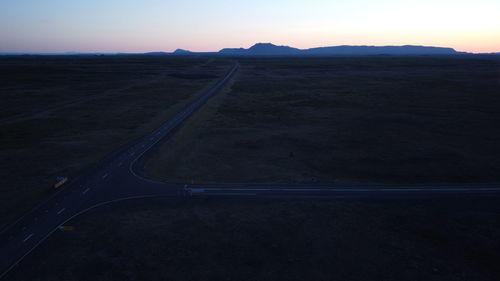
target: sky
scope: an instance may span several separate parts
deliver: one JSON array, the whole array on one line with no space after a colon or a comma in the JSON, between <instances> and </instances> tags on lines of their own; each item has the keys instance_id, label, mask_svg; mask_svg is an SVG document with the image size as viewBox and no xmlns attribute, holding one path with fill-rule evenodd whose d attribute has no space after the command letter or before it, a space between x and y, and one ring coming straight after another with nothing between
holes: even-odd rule
<instances>
[{"instance_id":1,"label":"sky","mask_svg":"<svg viewBox=\"0 0 500 281\"><path fill-rule=\"evenodd\" d=\"M342 45L418 45L452 47L459 51L476 52L500 52L500 0L476 0L472 1L456 0L341 0L255 0L249 1L225 0L11 0L0 0L0 52L131 52L172 51L179 48L195 51L215 51L227 47L249 47L259 41L302 48Z\"/></svg>"}]
</instances>

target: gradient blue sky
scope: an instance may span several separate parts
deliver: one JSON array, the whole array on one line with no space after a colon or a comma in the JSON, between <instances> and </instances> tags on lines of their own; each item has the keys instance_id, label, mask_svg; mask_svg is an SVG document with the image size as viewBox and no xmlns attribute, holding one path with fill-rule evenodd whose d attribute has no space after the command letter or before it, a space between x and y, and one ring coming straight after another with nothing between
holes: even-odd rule
<instances>
[{"instance_id":1,"label":"gradient blue sky","mask_svg":"<svg viewBox=\"0 0 500 281\"><path fill-rule=\"evenodd\" d=\"M408 44L452 47L460 51L481 52L500 51L500 0L477 0L473 1L429 0L412 1L404 0L347 0L343 1L321 0L267 0L239 1L159 0L0 0L0 52L127 52L170 51L181 48L197 51L215 51L225 47L248 47L257 42L269 42L303 48L348 44L357 45L399 45Z\"/></svg>"}]
</instances>

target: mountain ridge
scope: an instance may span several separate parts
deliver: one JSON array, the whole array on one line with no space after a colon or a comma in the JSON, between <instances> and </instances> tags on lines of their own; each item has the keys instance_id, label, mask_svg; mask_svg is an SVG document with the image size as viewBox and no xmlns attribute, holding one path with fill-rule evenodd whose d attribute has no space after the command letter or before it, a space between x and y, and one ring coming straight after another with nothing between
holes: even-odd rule
<instances>
[{"instance_id":1,"label":"mountain ridge","mask_svg":"<svg viewBox=\"0 0 500 281\"><path fill-rule=\"evenodd\" d=\"M224 48L216 54L225 55L270 56L304 55L314 56L335 55L438 55L461 54L467 54L462 52L458 52L452 48L428 46L411 45L393 46L379 46L357 45L345 45L324 47L320 47L305 49L300 49L287 46L279 46L269 43L258 43L247 49L241 48Z\"/></svg>"},{"instance_id":2,"label":"mountain ridge","mask_svg":"<svg viewBox=\"0 0 500 281\"><path fill-rule=\"evenodd\" d=\"M230 54L251 55L295 55L299 54L301 50L299 49L287 46L279 46L269 43L258 43L247 49L241 48L234 49L230 48L221 49L218 53L221 54Z\"/></svg>"},{"instance_id":3,"label":"mountain ridge","mask_svg":"<svg viewBox=\"0 0 500 281\"><path fill-rule=\"evenodd\" d=\"M165 55L188 56L199 56L203 55L218 56L314 56L354 56L377 55L491 55L498 56L500 52L478 53L460 52L448 47L442 47L415 45L392 45L384 46L362 45L342 45L336 46L318 47L306 49L301 49L288 46L279 45L275 45L271 43L258 43L248 48L224 48L216 52L194 52L184 49L177 49L172 52L166 52L162 51L141 53L81 53L77 52L51 53L0 52L0 56L11 55L140 55L161 56Z\"/></svg>"}]
</instances>

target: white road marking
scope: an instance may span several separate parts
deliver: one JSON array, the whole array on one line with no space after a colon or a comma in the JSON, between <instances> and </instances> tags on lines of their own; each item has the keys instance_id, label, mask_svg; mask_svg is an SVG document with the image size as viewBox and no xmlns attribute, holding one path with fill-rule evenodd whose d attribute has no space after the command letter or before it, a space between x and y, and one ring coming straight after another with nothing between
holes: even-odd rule
<instances>
[{"instance_id":1,"label":"white road marking","mask_svg":"<svg viewBox=\"0 0 500 281\"><path fill-rule=\"evenodd\" d=\"M371 191L368 189L359 190L361 189L354 190L352 189L305 189L292 188L294 189L286 188L197 188L197 190L203 190L200 192L209 191Z\"/></svg>"},{"instance_id":2,"label":"white road marking","mask_svg":"<svg viewBox=\"0 0 500 281\"><path fill-rule=\"evenodd\" d=\"M34 234L33 233L29 235L23 240L23 243L29 240Z\"/></svg>"},{"instance_id":3,"label":"white road marking","mask_svg":"<svg viewBox=\"0 0 500 281\"><path fill-rule=\"evenodd\" d=\"M55 228L46 235L39 239L35 245L18 259L16 259L15 263L9 267L6 271L2 272L0 272L0 279L9 271L21 261L29 254L33 251L33 249L49 237L53 232L57 230L57 228ZM138 198L149 198L149 197L153 198L157 196L139 196L137 197L133 197L125 198L118 200L110 201L95 205L85 210L78 213L78 214L71 217L72 218L85 212L89 210L97 207L102 205L111 203L115 201L121 201L129 199ZM232 76L237 69L237 65L235 65L235 66L227 76L221 81L215 85L213 89L210 90L210 92L215 92L216 87L220 87L230 78L231 74ZM210 94L209 97L214 94ZM131 169L132 173L134 172ZM167 125L171 126L170 124Z\"/></svg>"},{"instance_id":4,"label":"white road marking","mask_svg":"<svg viewBox=\"0 0 500 281\"><path fill-rule=\"evenodd\" d=\"M426 189L414 188L407 188L409 189L403 188L395 188L393 189L390 188L386 189L380 189L380 191L390 191L388 192L395 191L401 192L416 191L423 191ZM433 191L433 189L428 189L428 191Z\"/></svg>"},{"instance_id":5,"label":"white road marking","mask_svg":"<svg viewBox=\"0 0 500 281\"><path fill-rule=\"evenodd\" d=\"M108 173L107 173L103 175L102 178L103 179L105 179L108 175Z\"/></svg>"},{"instance_id":6,"label":"white road marking","mask_svg":"<svg viewBox=\"0 0 500 281\"><path fill-rule=\"evenodd\" d=\"M256 194L254 193L211 193L213 194L208 193L205 195L220 196L256 196Z\"/></svg>"},{"instance_id":7,"label":"white road marking","mask_svg":"<svg viewBox=\"0 0 500 281\"><path fill-rule=\"evenodd\" d=\"M58 215L62 213L65 209L66 208L62 208L59 212L57 212Z\"/></svg>"},{"instance_id":8,"label":"white road marking","mask_svg":"<svg viewBox=\"0 0 500 281\"><path fill-rule=\"evenodd\" d=\"M86 194L90 189L91 188L88 188L84 190L82 194Z\"/></svg>"},{"instance_id":9,"label":"white road marking","mask_svg":"<svg viewBox=\"0 0 500 281\"><path fill-rule=\"evenodd\" d=\"M466 192L489 191L500 191L500 188L324 188L322 189L316 188L250 188L191 188L190 191L194 193L214 192L221 191L219 192L236 191L272 191L281 192L279 191L296 192Z\"/></svg>"}]
</instances>

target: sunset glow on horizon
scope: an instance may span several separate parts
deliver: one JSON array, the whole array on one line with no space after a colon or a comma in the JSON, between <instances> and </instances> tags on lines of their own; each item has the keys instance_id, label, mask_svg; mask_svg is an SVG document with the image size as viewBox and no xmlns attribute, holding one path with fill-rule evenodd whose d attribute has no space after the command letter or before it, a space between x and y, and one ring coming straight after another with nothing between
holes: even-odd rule
<instances>
[{"instance_id":1,"label":"sunset glow on horizon","mask_svg":"<svg viewBox=\"0 0 500 281\"><path fill-rule=\"evenodd\" d=\"M421 45L453 48L459 51L479 53L486 52L500 52L500 1L490 0L465 1L435 0L410 1L392 0L371 1L367 0L339 1L315 0L304 1L280 0L270 2L262 0L249 1L153 0L97 0L75 1L53 0L3 0L0 4L0 52L22 52L45 53L68 52L129 52L172 51L179 48L195 51L216 51L226 47L248 47L259 42L269 42L279 45L287 45L303 49L324 46L347 45Z\"/></svg>"}]
</instances>

